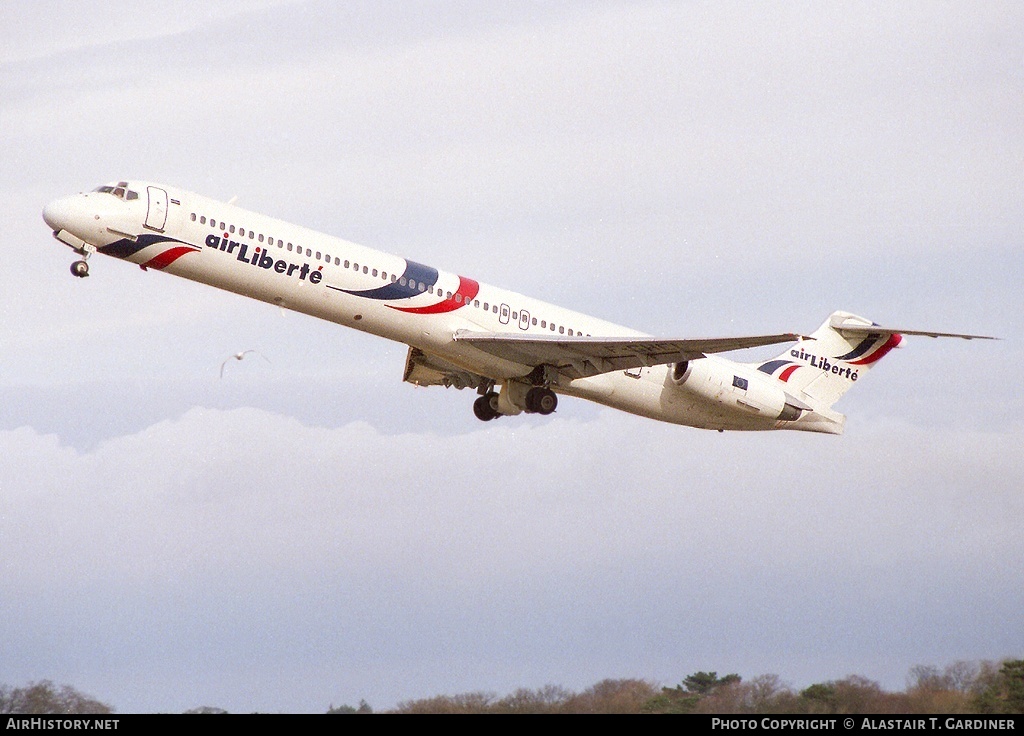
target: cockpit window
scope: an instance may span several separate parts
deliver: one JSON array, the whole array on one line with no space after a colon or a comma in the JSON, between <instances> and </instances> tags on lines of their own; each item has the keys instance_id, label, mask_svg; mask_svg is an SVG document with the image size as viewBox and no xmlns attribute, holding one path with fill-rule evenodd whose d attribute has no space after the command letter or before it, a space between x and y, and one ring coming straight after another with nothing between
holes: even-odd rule
<instances>
[{"instance_id":1,"label":"cockpit window","mask_svg":"<svg viewBox=\"0 0 1024 736\"><path fill-rule=\"evenodd\" d=\"M129 201L138 199L138 193L133 190L128 189L128 182L119 182L115 185L104 185L97 188L93 191L101 193L108 193L120 199Z\"/></svg>"}]
</instances>

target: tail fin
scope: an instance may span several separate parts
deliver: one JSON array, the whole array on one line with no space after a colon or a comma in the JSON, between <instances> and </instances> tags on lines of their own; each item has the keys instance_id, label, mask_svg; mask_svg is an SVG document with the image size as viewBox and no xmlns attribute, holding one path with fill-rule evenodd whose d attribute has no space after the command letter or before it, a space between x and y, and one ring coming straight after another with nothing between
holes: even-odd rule
<instances>
[{"instance_id":1,"label":"tail fin","mask_svg":"<svg viewBox=\"0 0 1024 736\"><path fill-rule=\"evenodd\" d=\"M775 359L756 365L757 370L774 376L788 385L795 395L803 394L819 406L830 407L892 349L900 345L903 335L879 326L864 318L846 312L836 311L809 338L804 339Z\"/></svg>"}]
</instances>

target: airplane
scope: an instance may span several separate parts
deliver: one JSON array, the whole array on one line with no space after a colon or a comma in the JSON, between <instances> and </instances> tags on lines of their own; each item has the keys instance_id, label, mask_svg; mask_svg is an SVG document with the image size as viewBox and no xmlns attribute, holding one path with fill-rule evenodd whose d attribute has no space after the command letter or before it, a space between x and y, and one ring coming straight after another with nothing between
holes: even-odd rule
<instances>
[{"instance_id":1,"label":"airplane","mask_svg":"<svg viewBox=\"0 0 1024 736\"><path fill-rule=\"evenodd\" d=\"M524 412L548 415L556 410L559 395L573 396L660 421L712 430L796 430L842 435L846 417L831 407L907 335L995 340L988 336L888 328L845 311L836 311L810 336L794 333L703 339L663 339L401 257L382 252L193 193L160 184L136 180L115 182L46 204L42 216L56 239L82 256L70 266L74 277L88 277L90 257L97 252L139 265L142 269L163 271L409 345L402 379L415 385L476 389L473 412L483 422ZM781 343L796 343L772 359L740 364L718 353Z\"/></svg>"}]
</instances>

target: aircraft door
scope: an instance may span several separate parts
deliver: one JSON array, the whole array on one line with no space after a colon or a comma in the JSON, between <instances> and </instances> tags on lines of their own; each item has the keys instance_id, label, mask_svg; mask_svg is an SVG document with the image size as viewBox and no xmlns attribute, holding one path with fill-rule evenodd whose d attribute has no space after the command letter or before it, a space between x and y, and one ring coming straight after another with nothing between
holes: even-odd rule
<instances>
[{"instance_id":1,"label":"aircraft door","mask_svg":"<svg viewBox=\"0 0 1024 736\"><path fill-rule=\"evenodd\" d=\"M530 313L522 309L519 313L519 328L522 330L526 330L529 328L530 320Z\"/></svg>"},{"instance_id":2,"label":"aircraft door","mask_svg":"<svg viewBox=\"0 0 1024 736\"><path fill-rule=\"evenodd\" d=\"M508 304L500 304L499 311L499 323L506 325L510 322L511 310Z\"/></svg>"},{"instance_id":3,"label":"aircraft door","mask_svg":"<svg viewBox=\"0 0 1024 736\"><path fill-rule=\"evenodd\" d=\"M145 227L156 231L163 232L166 224L168 204L168 197L167 192L163 189L157 187L147 186L148 202L148 209L145 223Z\"/></svg>"}]
</instances>

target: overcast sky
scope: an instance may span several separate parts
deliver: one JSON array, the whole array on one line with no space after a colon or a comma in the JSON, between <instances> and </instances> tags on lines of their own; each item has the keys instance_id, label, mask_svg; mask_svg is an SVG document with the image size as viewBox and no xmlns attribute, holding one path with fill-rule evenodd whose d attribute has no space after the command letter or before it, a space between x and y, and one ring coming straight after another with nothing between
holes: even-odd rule
<instances>
[{"instance_id":1,"label":"overcast sky","mask_svg":"<svg viewBox=\"0 0 1024 736\"><path fill-rule=\"evenodd\" d=\"M538 3L204 2L174 3L9 2L0 5L0 244L0 684L45 679L71 684L129 713L214 705L233 711L317 711L364 698L378 709L434 694L558 684L579 690L605 677L642 677L671 686L696 670L778 675L795 687L857 673L901 689L910 666L1024 655L1024 427L1018 373L1024 358L1024 8L1018 3ZM100 256L85 281L69 275L73 252L52 239L39 213L50 199L133 176L168 183L476 278L665 337L701 337L812 330L837 307L902 327L997 334L998 344L911 337L836 406L849 416L846 436L712 433L652 422L566 398L552 417L520 416L483 425L472 417L472 393L401 384L405 347ZM219 380L221 361L246 348L268 357L231 363Z\"/></svg>"}]
</instances>

